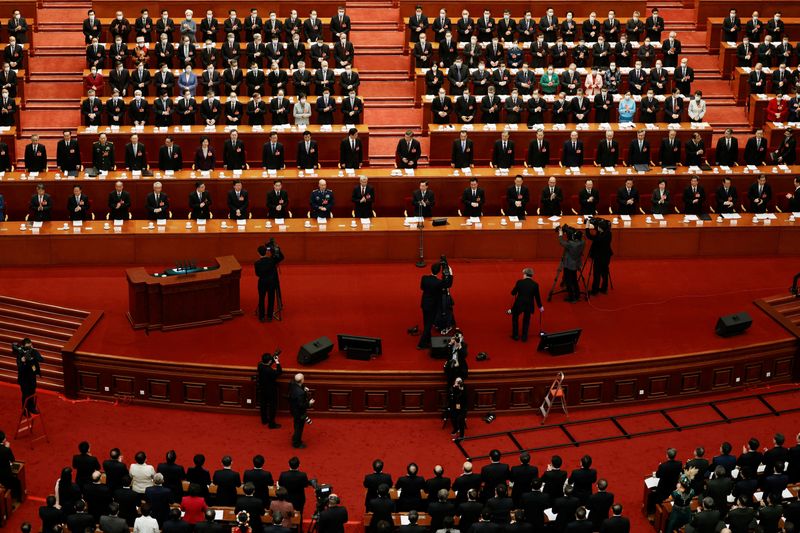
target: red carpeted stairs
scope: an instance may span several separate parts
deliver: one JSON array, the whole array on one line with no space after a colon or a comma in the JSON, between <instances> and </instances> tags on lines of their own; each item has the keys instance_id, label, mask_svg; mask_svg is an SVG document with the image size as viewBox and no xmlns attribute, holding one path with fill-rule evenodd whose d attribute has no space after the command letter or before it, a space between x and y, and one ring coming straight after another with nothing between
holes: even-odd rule
<instances>
[{"instance_id":1,"label":"red carpeted stairs","mask_svg":"<svg viewBox=\"0 0 800 533\"><path fill-rule=\"evenodd\" d=\"M15 382L17 373L16 360L11 348L11 343L19 343L26 337L31 339L44 358L38 383L41 388L61 391L63 387L62 358L61 353L62 349L89 316L89 312L4 296L0 296L0 380Z\"/></svg>"}]
</instances>

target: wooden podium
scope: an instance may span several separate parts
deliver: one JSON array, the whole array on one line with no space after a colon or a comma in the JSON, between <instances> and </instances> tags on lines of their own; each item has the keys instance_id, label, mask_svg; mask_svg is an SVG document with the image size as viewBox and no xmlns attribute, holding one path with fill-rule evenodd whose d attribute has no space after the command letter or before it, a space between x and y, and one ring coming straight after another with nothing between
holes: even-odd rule
<instances>
[{"instance_id":1,"label":"wooden podium","mask_svg":"<svg viewBox=\"0 0 800 533\"><path fill-rule=\"evenodd\" d=\"M240 306L240 288L241 266L233 255L215 258L219 268L184 275L164 276L154 276L141 267L128 269L126 273L129 289L129 309L127 316L134 329L160 329L164 331L183 328L215 324L242 314Z\"/></svg>"}]
</instances>

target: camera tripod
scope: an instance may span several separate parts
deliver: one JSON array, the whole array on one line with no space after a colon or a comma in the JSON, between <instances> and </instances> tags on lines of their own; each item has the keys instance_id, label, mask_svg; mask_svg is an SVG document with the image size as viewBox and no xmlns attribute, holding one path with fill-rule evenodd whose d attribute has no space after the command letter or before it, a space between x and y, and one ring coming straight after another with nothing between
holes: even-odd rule
<instances>
[{"instance_id":1,"label":"camera tripod","mask_svg":"<svg viewBox=\"0 0 800 533\"><path fill-rule=\"evenodd\" d=\"M550 302L555 294L559 294L567 291L563 288L564 284L559 285L559 279L562 275L564 268L564 262L567 251L564 250L551 288L548 295L547 301ZM585 296L586 300L589 301L589 292L583 273L583 260L581 266L577 271L577 275L579 284L579 290L582 284L583 289L579 295L579 299L581 295Z\"/></svg>"},{"instance_id":2,"label":"camera tripod","mask_svg":"<svg viewBox=\"0 0 800 533\"><path fill-rule=\"evenodd\" d=\"M587 277L587 279L592 280L593 273L594 267L594 263L595 263L594 259L590 257L591 261L589 271ZM609 286L612 290L614 289L613 280L610 272L610 268L609 266L608 274L608 278Z\"/></svg>"},{"instance_id":3,"label":"camera tripod","mask_svg":"<svg viewBox=\"0 0 800 533\"><path fill-rule=\"evenodd\" d=\"M275 308L273 314L273 319L280 321L282 320L282 315L283 305L282 294L280 284L279 282L276 288L276 294L275 299L276 297Z\"/></svg>"}]
</instances>

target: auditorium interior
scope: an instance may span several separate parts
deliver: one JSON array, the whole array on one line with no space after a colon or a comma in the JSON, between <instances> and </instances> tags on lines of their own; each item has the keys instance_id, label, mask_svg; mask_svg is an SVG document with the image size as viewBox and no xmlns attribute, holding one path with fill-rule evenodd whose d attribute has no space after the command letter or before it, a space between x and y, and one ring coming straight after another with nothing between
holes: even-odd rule
<instances>
[{"instance_id":1,"label":"auditorium interior","mask_svg":"<svg viewBox=\"0 0 800 533\"><path fill-rule=\"evenodd\" d=\"M526 0L276 0L272 2L157 0L0 0L0 399L0 529L39 533L263 533L418 533L651 532L791 533L800 527L800 231L800 2L783 0L598 0L594 2ZM280 352L282 375L267 383L262 362Z\"/></svg>"}]
</instances>

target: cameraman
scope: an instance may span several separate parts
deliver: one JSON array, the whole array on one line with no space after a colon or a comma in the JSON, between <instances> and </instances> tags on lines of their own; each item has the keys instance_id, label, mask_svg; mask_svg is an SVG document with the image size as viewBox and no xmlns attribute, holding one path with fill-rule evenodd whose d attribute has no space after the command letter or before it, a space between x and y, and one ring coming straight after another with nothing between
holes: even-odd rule
<instances>
[{"instance_id":1,"label":"cameraman","mask_svg":"<svg viewBox=\"0 0 800 533\"><path fill-rule=\"evenodd\" d=\"M348 520L348 513L346 508L339 505L341 500L337 495L332 493L328 496L326 508L320 512L318 520L318 529L319 533L344 533L344 527Z\"/></svg>"},{"instance_id":2,"label":"cameraman","mask_svg":"<svg viewBox=\"0 0 800 533\"><path fill-rule=\"evenodd\" d=\"M282 427L275 422L276 417L277 399L277 380L282 373L282 369L279 359L280 350L274 354L264 353L257 369L257 381L260 397L260 411L262 424L268 425L269 429L274 429Z\"/></svg>"},{"instance_id":3,"label":"cameraman","mask_svg":"<svg viewBox=\"0 0 800 533\"><path fill-rule=\"evenodd\" d=\"M591 295L595 295L599 292L606 294L608 289L610 260L613 253L611 246L612 237L611 232L611 228L607 220L604 219L592 218L585 230L585 235L592 243L590 248L589 255L593 262L593 278L592 282Z\"/></svg>"},{"instance_id":4,"label":"cameraman","mask_svg":"<svg viewBox=\"0 0 800 533\"><path fill-rule=\"evenodd\" d=\"M423 316L423 330L417 348L419 351L431 347L431 331L439 316L442 311L442 304L446 297L449 301L448 289L452 286L453 278L452 268L447 265L446 260L431 265L431 274L422 276L420 286L422 291L421 304ZM447 275L443 274L440 280L439 275L442 271L443 263L447 268Z\"/></svg>"},{"instance_id":5,"label":"cameraman","mask_svg":"<svg viewBox=\"0 0 800 533\"><path fill-rule=\"evenodd\" d=\"M17 380L21 391L23 409L31 414L38 414L39 412L34 398L30 398L36 393L37 385L37 376L41 375L40 364L44 361L41 353L33 347L31 339L27 337L23 339L21 346L16 343L12 344L12 350L15 354L16 358L18 374Z\"/></svg>"},{"instance_id":6,"label":"cameraman","mask_svg":"<svg viewBox=\"0 0 800 533\"><path fill-rule=\"evenodd\" d=\"M582 256L584 248L584 243L582 239L582 233L575 229L565 225L559 225L557 229L558 235L559 243L564 249L564 253L562 258L563 274L563 279L566 285L568 296L566 300L569 303L575 303L579 301L581 292L579 287L577 275L582 266Z\"/></svg>"},{"instance_id":7,"label":"cameraman","mask_svg":"<svg viewBox=\"0 0 800 533\"><path fill-rule=\"evenodd\" d=\"M308 388L304 386L304 377L302 373L297 373L294 377L293 381L289 384L289 399L290 409L293 419L293 425L294 431L292 437L292 446L295 448L304 448L307 446L302 441L302 436L305 424L309 421L307 414L308 408L314 404L315 400L310 397L310 392Z\"/></svg>"},{"instance_id":8,"label":"cameraman","mask_svg":"<svg viewBox=\"0 0 800 533\"><path fill-rule=\"evenodd\" d=\"M254 263L255 273L258 278L258 315L260 322L271 322L273 318L275 297L276 291L280 291L280 281L277 267L284 257L279 247L275 244L274 239L270 239L269 244L259 246L257 250L260 258ZM264 299L268 293L268 306L265 318Z\"/></svg>"},{"instance_id":9,"label":"cameraman","mask_svg":"<svg viewBox=\"0 0 800 533\"><path fill-rule=\"evenodd\" d=\"M457 439L463 438L466 425L465 421L467 412L467 394L462 377L457 377L449 389L448 402L453 429L451 436Z\"/></svg>"},{"instance_id":10,"label":"cameraman","mask_svg":"<svg viewBox=\"0 0 800 533\"><path fill-rule=\"evenodd\" d=\"M445 364L444 369L447 385L451 386L457 378L466 379L468 375L468 365L467 361L468 351L467 344L464 340L463 334L460 330L456 330L449 341L449 347L451 351L451 356Z\"/></svg>"}]
</instances>

